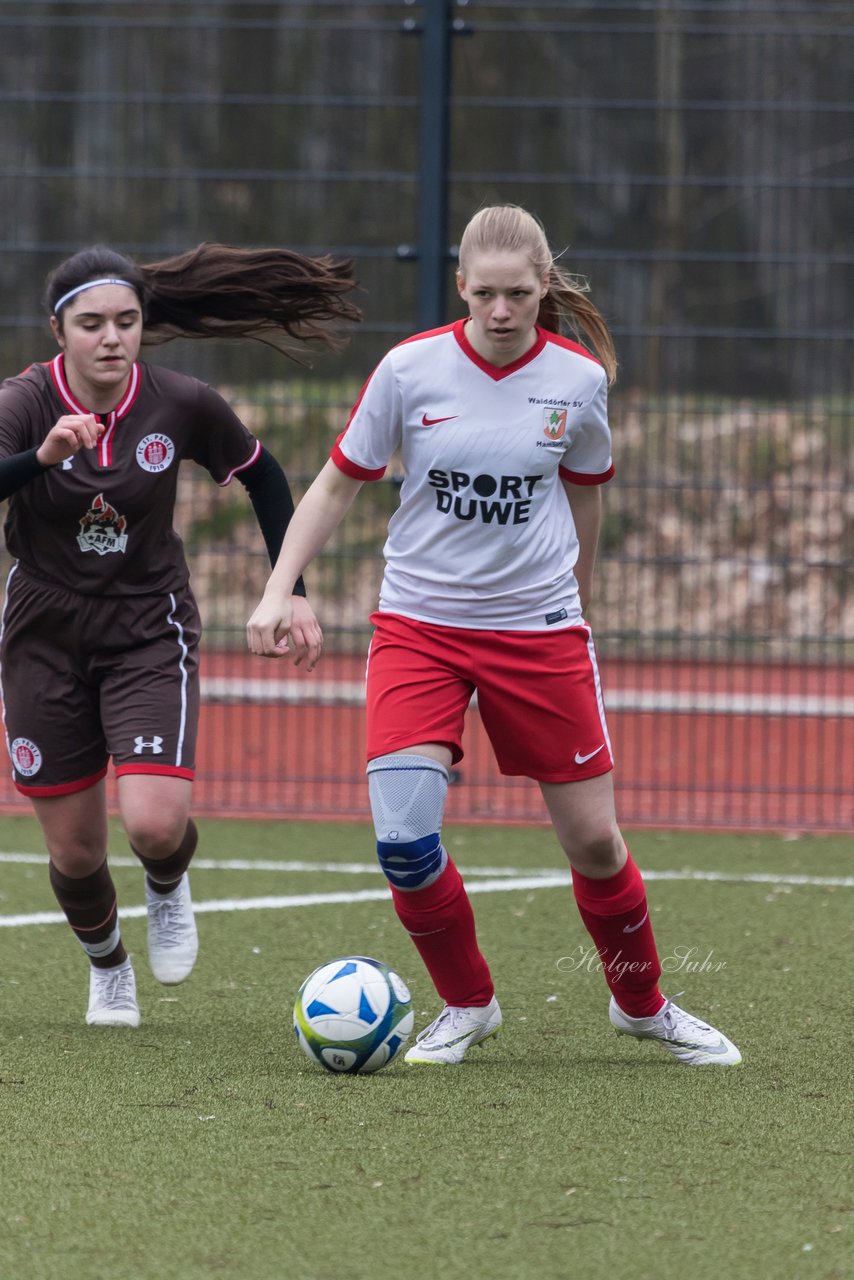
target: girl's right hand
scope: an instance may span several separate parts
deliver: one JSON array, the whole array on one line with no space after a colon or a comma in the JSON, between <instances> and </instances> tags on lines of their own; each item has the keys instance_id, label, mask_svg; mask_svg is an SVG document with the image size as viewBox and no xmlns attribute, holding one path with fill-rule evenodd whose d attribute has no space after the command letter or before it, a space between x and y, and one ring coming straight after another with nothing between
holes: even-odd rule
<instances>
[{"instance_id":1,"label":"girl's right hand","mask_svg":"<svg viewBox=\"0 0 854 1280\"><path fill-rule=\"evenodd\" d=\"M92 413L77 415L64 415L53 426L36 452L36 458L44 466L53 466L78 453L81 449L95 447L103 434L105 428Z\"/></svg>"},{"instance_id":2,"label":"girl's right hand","mask_svg":"<svg viewBox=\"0 0 854 1280\"><path fill-rule=\"evenodd\" d=\"M280 657L287 656L289 649L288 639L291 631L292 621L292 604L290 595L283 596L276 592L266 592L246 625L247 642L250 652L259 656Z\"/></svg>"}]
</instances>

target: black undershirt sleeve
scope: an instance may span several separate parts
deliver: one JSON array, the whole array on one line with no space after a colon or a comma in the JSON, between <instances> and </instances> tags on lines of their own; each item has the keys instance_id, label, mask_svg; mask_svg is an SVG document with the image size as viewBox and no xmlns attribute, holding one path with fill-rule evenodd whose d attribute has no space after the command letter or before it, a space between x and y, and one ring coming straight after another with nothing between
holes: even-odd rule
<instances>
[{"instance_id":1,"label":"black undershirt sleeve","mask_svg":"<svg viewBox=\"0 0 854 1280\"><path fill-rule=\"evenodd\" d=\"M267 549L271 565L275 565L284 537L286 529L294 512L294 503L286 475L278 462L271 453L262 446L258 457L252 465L237 473L237 477L246 489L255 512ZM294 585L293 594L302 596L306 595L304 582L301 576Z\"/></svg>"},{"instance_id":2,"label":"black undershirt sleeve","mask_svg":"<svg viewBox=\"0 0 854 1280\"><path fill-rule=\"evenodd\" d=\"M29 482L51 469L49 466L43 466L36 458L37 446L27 451L0 459L0 501L7 499Z\"/></svg>"}]
</instances>

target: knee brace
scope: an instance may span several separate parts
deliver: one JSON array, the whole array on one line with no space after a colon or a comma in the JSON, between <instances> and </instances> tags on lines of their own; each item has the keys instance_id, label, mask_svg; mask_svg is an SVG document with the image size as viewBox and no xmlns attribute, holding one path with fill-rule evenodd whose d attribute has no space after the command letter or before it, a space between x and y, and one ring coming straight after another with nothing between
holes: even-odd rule
<instances>
[{"instance_id":1,"label":"knee brace","mask_svg":"<svg viewBox=\"0 0 854 1280\"><path fill-rule=\"evenodd\" d=\"M393 754L374 758L368 765L369 793L377 841L377 851L381 868L392 886L401 890L415 890L425 888L439 878L449 858L442 844L440 835L448 784L448 772L444 766L431 758L408 754Z\"/></svg>"}]
</instances>

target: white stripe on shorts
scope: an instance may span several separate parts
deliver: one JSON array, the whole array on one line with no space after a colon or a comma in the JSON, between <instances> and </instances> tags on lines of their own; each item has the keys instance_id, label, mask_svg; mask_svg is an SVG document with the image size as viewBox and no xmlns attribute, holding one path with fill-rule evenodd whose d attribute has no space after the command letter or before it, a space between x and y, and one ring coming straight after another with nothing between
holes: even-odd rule
<instances>
[{"instance_id":1,"label":"white stripe on shorts","mask_svg":"<svg viewBox=\"0 0 854 1280\"><path fill-rule=\"evenodd\" d=\"M180 622L175 616L177 605L174 594L170 593L171 611L168 616L168 623L176 628L180 651L179 668L181 672L181 713L176 752L175 766L179 767L182 763L182 756L186 726L188 673L186 667L186 660L188 653L188 647L184 638L184 631Z\"/></svg>"},{"instance_id":2,"label":"white stripe on shorts","mask_svg":"<svg viewBox=\"0 0 854 1280\"><path fill-rule=\"evenodd\" d=\"M0 619L0 641L1 643L6 624L6 614L8 606L10 585L18 566L16 561L11 567L7 577L2 613L2 619ZM6 728L5 707L5 698L2 694L2 667L0 667L0 705L2 705L2 717L5 742L10 761L12 760L11 746ZM11 772L11 778L15 778L14 763Z\"/></svg>"},{"instance_id":3,"label":"white stripe on shorts","mask_svg":"<svg viewBox=\"0 0 854 1280\"><path fill-rule=\"evenodd\" d=\"M585 624L581 624L587 633L587 647L595 686L597 706L604 739L613 765L614 759L606 722L604 702L594 644L591 629Z\"/></svg>"}]
</instances>

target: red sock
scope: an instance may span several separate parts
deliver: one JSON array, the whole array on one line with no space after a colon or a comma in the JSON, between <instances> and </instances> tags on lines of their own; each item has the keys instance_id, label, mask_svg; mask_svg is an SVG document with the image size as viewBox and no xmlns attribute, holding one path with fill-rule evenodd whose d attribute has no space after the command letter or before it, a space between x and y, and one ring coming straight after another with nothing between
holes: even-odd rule
<instances>
[{"instance_id":1,"label":"red sock","mask_svg":"<svg viewBox=\"0 0 854 1280\"><path fill-rule=\"evenodd\" d=\"M494 996L494 987L488 967L478 947L473 913L461 876L451 860L434 884L420 890L402 891L391 887L395 911L419 952L438 993L447 1004L459 1006L486 1006Z\"/></svg>"},{"instance_id":2,"label":"red sock","mask_svg":"<svg viewBox=\"0 0 854 1280\"><path fill-rule=\"evenodd\" d=\"M620 1009L630 1017L651 1017L665 1004L658 985L661 970L649 916L644 884L640 873L629 852L627 863L616 875L603 879L592 879L572 868L573 889L580 915L597 948L607 983Z\"/></svg>"}]
</instances>

